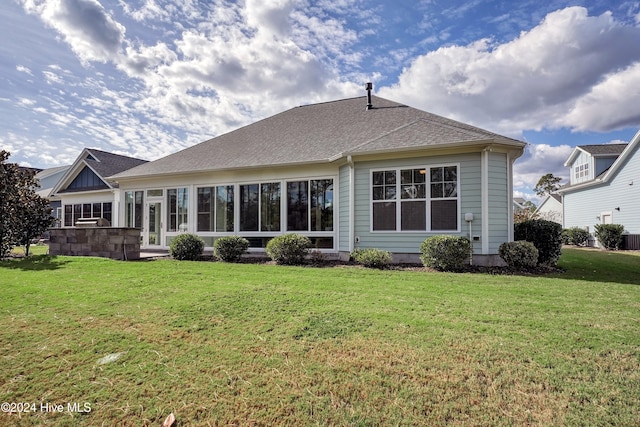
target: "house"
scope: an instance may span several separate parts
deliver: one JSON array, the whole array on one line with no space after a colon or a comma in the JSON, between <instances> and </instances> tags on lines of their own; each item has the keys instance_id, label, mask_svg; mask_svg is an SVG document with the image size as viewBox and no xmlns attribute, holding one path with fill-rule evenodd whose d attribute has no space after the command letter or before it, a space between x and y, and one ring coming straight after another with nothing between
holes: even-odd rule
<instances>
[{"instance_id":1,"label":"house","mask_svg":"<svg viewBox=\"0 0 640 427\"><path fill-rule=\"evenodd\" d=\"M439 234L467 236L473 241L474 261L495 262L499 244L513 239L512 164L523 152L525 143L376 96L368 96L296 107L154 161L136 167L110 177L119 186L118 225L143 228L142 249L167 248L173 238L183 231L198 234L210 250L216 237L235 234L247 237L253 251L263 251L269 239L280 234L295 232L307 235L318 250L344 258L355 248L380 248L393 252L395 261L417 261L421 243L427 237Z\"/></svg>"},{"instance_id":2,"label":"house","mask_svg":"<svg viewBox=\"0 0 640 427\"><path fill-rule=\"evenodd\" d=\"M64 175L70 166L69 165L63 166L45 169L38 172L35 176L40 186L37 191L38 195L49 200L50 207L52 208L52 215L56 220L56 226L60 226L62 221L62 206L60 198L52 195L52 190Z\"/></svg>"},{"instance_id":3,"label":"house","mask_svg":"<svg viewBox=\"0 0 640 427\"><path fill-rule=\"evenodd\" d=\"M118 193L117 183L107 181L106 177L119 173L147 162L147 161L90 148L85 148L76 159L73 164L65 169L62 175L53 186L48 195L53 205L57 204L58 213L62 227L73 227L80 218L105 218L110 224L113 220L113 213L115 198Z\"/></svg>"},{"instance_id":4,"label":"house","mask_svg":"<svg viewBox=\"0 0 640 427\"><path fill-rule=\"evenodd\" d=\"M557 191L563 197L563 224L565 228L582 227L593 233L595 224L615 223L623 225L629 242L636 240L640 241L640 226L640 130L628 144L585 145L576 147L564 165L571 170L570 183Z\"/></svg>"},{"instance_id":5,"label":"house","mask_svg":"<svg viewBox=\"0 0 640 427\"><path fill-rule=\"evenodd\" d=\"M535 210L532 216L535 218L538 218L558 223L562 225L563 223L563 213L562 198L559 194L553 193L546 196L546 197Z\"/></svg>"}]
</instances>

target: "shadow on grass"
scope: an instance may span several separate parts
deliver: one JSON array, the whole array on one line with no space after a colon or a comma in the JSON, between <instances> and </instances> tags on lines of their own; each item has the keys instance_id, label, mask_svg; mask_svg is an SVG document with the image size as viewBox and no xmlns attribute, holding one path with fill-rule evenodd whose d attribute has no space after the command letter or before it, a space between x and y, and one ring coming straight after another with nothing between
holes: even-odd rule
<instances>
[{"instance_id":1,"label":"shadow on grass","mask_svg":"<svg viewBox=\"0 0 640 427\"><path fill-rule=\"evenodd\" d=\"M70 262L71 261L59 259L57 256L41 255L32 256L20 258L0 261L0 268L17 269L28 271L40 271L57 270Z\"/></svg>"}]
</instances>

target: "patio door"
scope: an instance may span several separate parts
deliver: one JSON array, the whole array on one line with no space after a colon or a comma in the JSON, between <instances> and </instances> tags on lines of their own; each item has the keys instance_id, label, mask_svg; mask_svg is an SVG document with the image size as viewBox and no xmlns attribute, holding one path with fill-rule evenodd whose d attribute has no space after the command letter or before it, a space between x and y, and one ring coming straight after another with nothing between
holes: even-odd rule
<instances>
[{"instance_id":1,"label":"patio door","mask_svg":"<svg viewBox=\"0 0 640 427\"><path fill-rule=\"evenodd\" d=\"M144 236L144 242L147 247L159 247L163 246L163 228L164 230L162 219L162 201L150 201L146 203L145 228L146 232Z\"/></svg>"}]
</instances>

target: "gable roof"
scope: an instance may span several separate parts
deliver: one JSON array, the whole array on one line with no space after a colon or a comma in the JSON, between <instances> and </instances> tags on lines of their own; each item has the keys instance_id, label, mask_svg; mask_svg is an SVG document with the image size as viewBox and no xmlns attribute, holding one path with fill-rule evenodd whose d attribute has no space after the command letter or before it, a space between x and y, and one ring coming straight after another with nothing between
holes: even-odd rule
<instances>
[{"instance_id":1,"label":"gable roof","mask_svg":"<svg viewBox=\"0 0 640 427\"><path fill-rule=\"evenodd\" d=\"M39 180L40 187L36 193L42 197L49 198L51 194L54 187L62 177L66 171L70 168L70 164L65 166L61 166L44 169L37 173L35 177Z\"/></svg>"},{"instance_id":2,"label":"gable roof","mask_svg":"<svg viewBox=\"0 0 640 427\"><path fill-rule=\"evenodd\" d=\"M621 144L597 144L576 146L567 160L564 164L565 167L569 167L579 155L582 152L588 153L593 157L617 157L622 153L628 144L625 143Z\"/></svg>"},{"instance_id":3,"label":"gable roof","mask_svg":"<svg viewBox=\"0 0 640 427\"><path fill-rule=\"evenodd\" d=\"M103 188L113 188L118 186L107 181L106 177L119 173L148 162L148 161L107 152L97 149L85 148L54 187L50 194L62 193L85 168L88 168L105 184ZM83 190L74 190L78 192Z\"/></svg>"},{"instance_id":4,"label":"gable roof","mask_svg":"<svg viewBox=\"0 0 640 427\"><path fill-rule=\"evenodd\" d=\"M126 178L216 170L331 162L350 155L452 145L474 141L492 141L502 143L522 151L525 143L379 97L372 96L373 109L366 109L366 97L360 97L296 107L159 159L110 177L115 180Z\"/></svg>"},{"instance_id":5,"label":"gable roof","mask_svg":"<svg viewBox=\"0 0 640 427\"><path fill-rule=\"evenodd\" d=\"M606 170L594 179L573 185L568 185L561 187L558 191L558 193L562 194L576 190L598 185L609 182L622 167L626 160L633 155L640 143L640 129L634 136L628 144L606 144L601 146L611 145L618 147L616 149L623 148L621 152L617 157L613 164ZM566 161L565 166L570 165L569 160ZM616 148L611 149L612 154Z\"/></svg>"}]
</instances>

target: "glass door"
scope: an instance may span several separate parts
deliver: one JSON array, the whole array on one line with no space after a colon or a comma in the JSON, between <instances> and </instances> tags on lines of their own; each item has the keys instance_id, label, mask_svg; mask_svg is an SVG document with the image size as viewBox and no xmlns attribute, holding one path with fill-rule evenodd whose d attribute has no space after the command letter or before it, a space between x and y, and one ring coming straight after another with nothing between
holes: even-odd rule
<instances>
[{"instance_id":1,"label":"glass door","mask_svg":"<svg viewBox=\"0 0 640 427\"><path fill-rule=\"evenodd\" d=\"M162 246L162 232L163 228L162 217L162 202L147 202L147 216L146 218L147 222L146 227L147 232L146 234L147 246Z\"/></svg>"}]
</instances>

